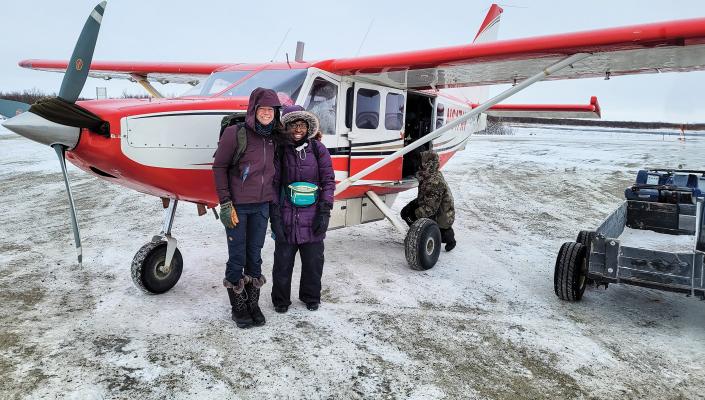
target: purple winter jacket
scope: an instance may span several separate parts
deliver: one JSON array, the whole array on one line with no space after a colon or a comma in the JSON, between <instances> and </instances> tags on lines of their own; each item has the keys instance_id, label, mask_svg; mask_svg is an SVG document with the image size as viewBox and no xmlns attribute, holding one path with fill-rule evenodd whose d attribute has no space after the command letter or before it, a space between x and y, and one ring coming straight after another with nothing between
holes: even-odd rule
<instances>
[{"instance_id":1,"label":"purple winter jacket","mask_svg":"<svg viewBox=\"0 0 705 400\"><path fill-rule=\"evenodd\" d=\"M237 124L226 128L221 137L214 157L213 168L216 191L221 204L231 201L235 204L240 204L270 202L274 197L274 191L271 184L274 178L274 162L275 146L271 135L278 135L277 129L268 137L256 133L255 129L256 111L258 106L280 107L279 100L274 90L258 88L251 93L245 124L247 135L247 146L240 158L238 165L234 165L232 161L237 149L237 132L242 124ZM275 125L280 119L275 117Z\"/></svg>"},{"instance_id":2,"label":"purple winter jacket","mask_svg":"<svg viewBox=\"0 0 705 400\"><path fill-rule=\"evenodd\" d=\"M305 149L305 157L299 155L291 143L284 145L282 157L286 168L287 182L282 182L281 170L282 160L275 158L275 168L274 187L278 194L274 199L274 203L279 205L284 231L286 235L286 241L291 244L299 244L319 242L325 238L325 233L315 236L312 226L317 210L317 204L306 207L296 207L282 193L281 189L292 182L303 181L316 184L319 188L318 203L324 202L333 205L335 186L335 177L330 155L327 149L319 140L307 139L309 144ZM317 146L319 155L318 161L311 146Z\"/></svg>"}]
</instances>

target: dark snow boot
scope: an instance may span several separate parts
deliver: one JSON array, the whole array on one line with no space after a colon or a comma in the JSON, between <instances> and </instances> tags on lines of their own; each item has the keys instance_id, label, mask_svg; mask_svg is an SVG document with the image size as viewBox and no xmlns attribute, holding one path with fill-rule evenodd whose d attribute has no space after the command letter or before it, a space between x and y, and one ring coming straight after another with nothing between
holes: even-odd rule
<instances>
[{"instance_id":1,"label":"dark snow boot","mask_svg":"<svg viewBox=\"0 0 705 400\"><path fill-rule=\"evenodd\" d=\"M265 324L266 320L258 304L261 288L266 282L265 276L261 276L260 278L250 278L250 282L245 285L245 291L247 295L247 305L249 313L255 326L260 326Z\"/></svg>"},{"instance_id":2,"label":"dark snow boot","mask_svg":"<svg viewBox=\"0 0 705 400\"><path fill-rule=\"evenodd\" d=\"M454 237L454 232L452 228L453 227L446 229L441 229L441 235L442 243L445 243L445 250L448 252L455 248L457 243Z\"/></svg>"},{"instance_id":3,"label":"dark snow boot","mask_svg":"<svg viewBox=\"0 0 705 400\"><path fill-rule=\"evenodd\" d=\"M240 279L237 285L235 285L224 279L223 283L227 290L232 310L231 318L239 328L246 328L252 326L254 322L250 314L247 304L247 293L245 290L245 279Z\"/></svg>"}]
</instances>

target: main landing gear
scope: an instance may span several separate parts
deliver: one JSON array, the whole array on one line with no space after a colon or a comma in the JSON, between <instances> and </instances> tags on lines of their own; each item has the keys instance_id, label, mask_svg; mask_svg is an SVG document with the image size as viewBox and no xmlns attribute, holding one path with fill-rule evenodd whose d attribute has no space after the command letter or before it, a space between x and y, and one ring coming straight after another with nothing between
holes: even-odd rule
<instances>
[{"instance_id":1,"label":"main landing gear","mask_svg":"<svg viewBox=\"0 0 705 400\"><path fill-rule=\"evenodd\" d=\"M436 263L439 257L441 249L441 235L440 230L435 221L425 218L421 218L414 222L408 229L398 220L393 212L375 192L369 190L366 194L370 199L393 225L405 236L404 244L405 246L405 255L410 268L417 270L427 270L433 267Z\"/></svg>"},{"instance_id":2,"label":"main landing gear","mask_svg":"<svg viewBox=\"0 0 705 400\"><path fill-rule=\"evenodd\" d=\"M159 235L154 236L151 241L142 246L133 258L131 270L133 281L137 287L149 294L160 294L166 292L176 285L182 273L183 261L181 254L177 247L177 240L170 235L178 200L172 199L165 210L163 228Z\"/></svg>"}]
</instances>

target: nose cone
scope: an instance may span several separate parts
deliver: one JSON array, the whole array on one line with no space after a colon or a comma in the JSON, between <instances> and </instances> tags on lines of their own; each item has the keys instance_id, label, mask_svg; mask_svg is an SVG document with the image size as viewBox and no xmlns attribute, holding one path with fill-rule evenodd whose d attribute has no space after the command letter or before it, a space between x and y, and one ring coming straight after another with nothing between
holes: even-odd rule
<instances>
[{"instance_id":1,"label":"nose cone","mask_svg":"<svg viewBox=\"0 0 705 400\"><path fill-rule=\"evenodd\" d=\"M4 127L14 132L31 140L50 146L56 144L60 144L70 149L74 148L78 142L80 134L80 128L55 123L31 112L24 112L2 123Z\"/></svg>"}]
</instances>

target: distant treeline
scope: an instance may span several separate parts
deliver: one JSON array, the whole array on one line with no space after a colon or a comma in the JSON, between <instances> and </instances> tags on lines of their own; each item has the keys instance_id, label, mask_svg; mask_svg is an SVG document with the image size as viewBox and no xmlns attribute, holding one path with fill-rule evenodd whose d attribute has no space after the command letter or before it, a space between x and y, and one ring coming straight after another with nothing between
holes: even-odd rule
<instances>
[{"instance_id":1,"label":"distant treeline","mask_svg":"<svg viewBox=\"0 0 705 400\"><path fill-rule=\"evenodd\" d=\"M0 99L4 99L16 101L28 104L32 104L41 99L49 97L55 97L56 93L47 94L40 91L36 89L26 90L21 92L17 91L11 92L0 92Z\"/></svg>"},{"instance_id":2,"label":"distant treeline","mask_svg":"<svg viewBox=\"0 0 705 400\"><path fill-rule=\"evenodd\" d=\"M642 129L646 130L653 129L667 129L680 130L682 126L686 131L701 130L705 130L705 123L688 124L684 124L661 122L645 122L623 121L589 120L591 119L564 119L542 118L516 117L496 117L488 116L488 123L511 124L511 123L534 124L550 125L579 126L590 126L616 128Z\"/></svg>"},{"instance_id":3,"label":"distant treeline","mask_svg":"<svg viewBox=\"0 0 705 400\"><path fill-rule=\"evenodd\" d=\"M0 92L0 99L14 100L28 104L33 104L37 101L44 98L54 97L58 94L54 93L45 93L35 89L31 89L31 90L7 92ZM148 98L148 94L133 94L123 91L121 98ZM85 98L79 98L79 100L88 100Z\"/></svg>"}]
</instances>

